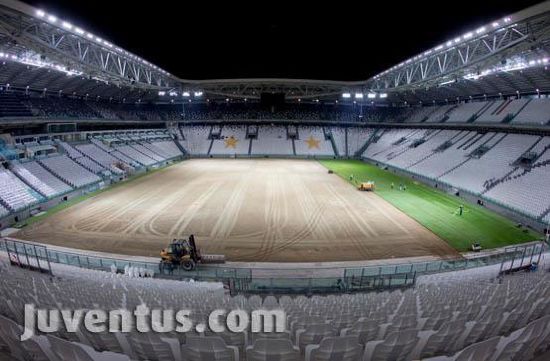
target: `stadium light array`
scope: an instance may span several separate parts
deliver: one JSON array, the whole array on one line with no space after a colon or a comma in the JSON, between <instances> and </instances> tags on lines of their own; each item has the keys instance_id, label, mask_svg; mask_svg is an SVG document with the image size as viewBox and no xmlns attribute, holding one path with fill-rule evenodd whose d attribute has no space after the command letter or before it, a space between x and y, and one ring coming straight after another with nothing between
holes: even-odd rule
<instances>
[{"instance_id":1,"label":"stadium light array","mask_svg":"<svg viewBox=\"0 0 550 361\"><path fill-rule=\"evenodd\" d=\"M376 97L376 93L368 93L367 97L369 98L367 99L375 99Z\"/></svg>"},{"instance_id":2,"label":"stadium light array","mask_svg":"<svg viewBox=\"0 0 550 361\"><path fill-rule=\"evenodd\" d=\"M345 93L343 93L342 96L344 99L348 99L351 98L351 94L347 92Z\"/></svg>"},{"instance_id":3,"label":"stadium light array","mask_svg":"<svg viewBox=\"0 0 550 361\"><path fill-rule=\"evenodd\" d=\"M388 97L388 94L386 93L380 93L379 97L382 99L384 99Z\"/></svg>"},{"instance_id":4,"label":"stadium light array","mask_svg":"<svg viewBox=\"0 0 550 361\"><path fill-rule=\"evenodd\" d=\"M195 91L194 94L195 97L201 97L203 94L203 92L201 91Z\"/></svg>"},{"instance_id":5,"label":"stadium light array","mask_svg":"<svg viewBox=\"0 0 550 361\"><path fill-rule=\"evenodd\" d=\"M94 37L94 35L86 31L79 27L74 26L70 22L66 21L61 21L61 28L74 33L82 37L86 37L90 40L94 41L100 45L111 49L129 58L142 63L158 71L163 74L169 75L169 73L162 69L140 58L135 55L130 53L119 47L115 47L113 44L98 37ZM48 20L47 21L52 24L56 24L58 22L58 18L54 15L46 13L44 10L38 9L34 12L37 18Z\"/></svg>"},{"instance_id":6,"label":"stadium light array","mask_svg":"<svg viewBox=\"0 0 550 361\"><path fill-rule=\"evenodd\" d=\"M190 96L190 92L186 91L185 90L182 94L183 97L189 97Z\"/></svg>"},{"instance_id":7,"label":"stadium light array","mask_svg":"<svg viewBox=\"0 0 550 361\"><path fill-rule=\"evenodd\" d=\"M363 99L363 93L355 93L355 99Z\"/></svg>"},{"instance_id":8,"label":"stadium light array","mask_svg":"<svg viewBox=\"0 0 550 361\"><path fill-rule=\"evenodd\" d=\"M512 18L508 16L498 21L494 21L489 25L480 27L474 31L467 32L461 36L459 36L423 53L408 59L374 76L374 80L390 72L413 62L424 58L430 55L434 52L444 51L449 50L461 43L472 40L474 36L483 36L492 26L492 30L502 30L506 26L515 26L512 22Z\"/></svg>"},{"instance_id":9,"label":"stadium light array","mask_svg":"<svg viewBox=\"0 0 550 361\"><path fill-rule=\"evenodd\" d=\"M164 91L159 91L158 94L160 96L165 96L166 92Z\"/></svg>"}]
</instances>

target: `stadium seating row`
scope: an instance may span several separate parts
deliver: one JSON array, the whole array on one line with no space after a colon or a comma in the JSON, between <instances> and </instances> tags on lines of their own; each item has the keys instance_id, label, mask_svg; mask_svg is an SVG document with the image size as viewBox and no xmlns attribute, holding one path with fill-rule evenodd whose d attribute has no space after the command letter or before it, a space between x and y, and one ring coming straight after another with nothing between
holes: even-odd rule
<instances>
[{"instance_id":1,"label":"stadium seating row","mask_svg":"<svg viewBox=\"0 0 550 361\"><path fill-rule=\"evenodd\" d=\"M0 95L0 104L3 110L0 117L34 116L59 119L100 119L161 121L186 120L198 121L205 120L323 120L355 122L406 122L417 123L421 122L434 123L440 122L453 123L502 123L548 125L550 121L550 98L511 98L481 101L473 101L456 104L434 105L411 107L376 107L354 104L325 104L313 103L287 104L276 109L265 109L258 103L191 103L184 106L180 104L122 104L92 100L87 100L56 96L40 97L26 95L11 91L2 91Z\"/></svg>"},{"instance_id":2,"label":"stadium seating row","mask_svg":"<svg viewBox=\"0 0 550 361\"><path fill-rule=\"evenodd\" d=\"M14 211L20 210L35 204L39 201L37 194L33 194L33 190L22 181L14 174L7 170L0 169L0 198L8 208Z\"/></svg>"},{"instance_id":3,"label":"stadium seating row","mask_svg":"<svg viewBox=\"0 0 550 361\"><path fill-rule=\"evenodd\" d=\"M36 161L33 161L25 163L13 165L13 172L26 181L26 182L43 195L47 197L52 197L71 191L73 188L53 175Z\"/></svg>"},{"instance_id":4,"label":"stadium seating row","mask_svg":"<svg viewBox=\"0 0 550 361\"><path fill-rule=\"evenodd\" d=\"M329 296L265 298L226 295L221 284L179 282L144 278L132 278L96 271L89 271L53 264L56 277L52 278L0 264L0 348L22 359L31 355L47 361L49 352L66 359L91 360L240 360L263 360L277 357L286 360L356 360L363 356L365 360L414 360L418 359L443 360L529 360L550 348L550 282L547 276L547 261L543 261L537 273L524 273L497 279L498 266L419 277L415 288L390 292ZM84 329L79 333L58 332L19 343L18 338L22 333L23 304L33 302L37 308L54 307L64 309L99 308L108 310L123 307L131 309L144 302L151 308L159 307L177 309L184 305L192 311L191 317L194 322L204 321L210 311L218 308L251 310L260 309L284 309L288 319L286 332L274 334L192 332L187 334L130 332L125 334L93 333ZM76 353L78 358L65 358Z\"/></svg>"},{"instance_id":5,"label":"stadium seating row","mask_svg":"<svg viewBox=\"0 0 550 361\"><path fill-rule=\"evenodd\" d=\"M550 153L548 153L550 137L531 135L494 133L480 133L473 131L435 130L424 130L412 129L390 129L378 131L379 139L369 144L363 156L452 186L459 189L482 195L486 198L514 209L535 218L543 216L550 206L550 196L545 181L550 174ZM530 154L533 161L529 164L523 164L518 161L524 154Z\"/></svg>"}]
</instances>

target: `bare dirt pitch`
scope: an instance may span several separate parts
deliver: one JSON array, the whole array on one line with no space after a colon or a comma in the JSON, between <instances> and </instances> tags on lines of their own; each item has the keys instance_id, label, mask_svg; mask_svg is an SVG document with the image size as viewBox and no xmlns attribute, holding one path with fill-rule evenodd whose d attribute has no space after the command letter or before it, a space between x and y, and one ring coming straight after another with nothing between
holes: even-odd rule
<instances>
[{"instance_id":1,"label":"bare dirt pitch","mask_svg":"<svg viewBox=\"0 0 550 361\"><path fill-rule=\"evenodd\" d=\"M161 249L174 238L195 234L201 249L208 253L225 254L229 261L306 262L364 260L418 256L458 256L454 249L418 223L373 193L360 192L335 174L328 174L327 169L316 161L296 160L269 160L202 159L189 160L98 195L23 229L16 237L60 246L112 253L157 257Z\"/></svg>"}]
</instances>

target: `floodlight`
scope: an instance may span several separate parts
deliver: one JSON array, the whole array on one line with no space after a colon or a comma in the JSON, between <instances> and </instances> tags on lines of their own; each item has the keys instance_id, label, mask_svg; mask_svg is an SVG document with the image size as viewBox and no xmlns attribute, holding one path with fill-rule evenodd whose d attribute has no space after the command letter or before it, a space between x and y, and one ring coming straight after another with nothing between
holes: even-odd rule
<instances>
[{"instance_id":1,"label":"floodlight","mask_svg":"<svg viewBox=\"0 0 550 361\"><path fill-rule=\"evenodd\" d=\"M363 97L363 93L355 93L355 98L358 99L362 99Z\"/></svg>"},{"instance_id":2,"label":"floodlight","mask_svg":"<svg viewBox=\"0 0 550 361\"><path fill-rule=\"evenodd\" d=\"M388 94L386 93L380 93L379 97L383 99L386 98L387 98Z\"/></svg>"},{"instance_id":3,"label":"floodlight","mask_svg":"<svg viewBox=\"0 0 550 361\"><path fill-rule=\"evenodd\" d=\"M189 97L190 95L191 94L187 91L186 91L181 94L185 97Z\"/></svg>"},{"instance_id":4,"label":"floodlight","mask_svg":"<svg viewBox=\"0 0 550 361\"><path fill-rule=\"evenodd\" d=\"M201 97L203 94L203 92L201 91L195 91L194 94L195 97Z\"/></svg>"},{"instance_id":5,"label":"floodlight","mask_svg":"<svg viewBox=\"0 0 550 361\"><path fill-rule=\"evenodd\" d=\"M482 33L486 31L486 28L484 27L482 27L476 30L477 35L478 34Z\"/></svg>"},{"instance_id":6,"label":"floodlight","mask_svg":"<svg viewBox=\"0 0 550 361\"><path fill-rule=\"evenodd\" d=\"M72 24L68 23L70 22L65 22L65 20L62 24L63 27L69 30L71 30L73 28Z\"/></svg>"},{"instance_id":7,"label":"floodlight","mask_svg":"<svg viewBox=\"0 0 550 361\"><path fill-rule=\"evenodd\" d=\"M57 20L57 18L55 16L51 15L48 16L48 21L53 22L51 23L55 23Z\"/></svg>"},{"instance_id":8,"label":"floodlight","mask_svg":"<svg viewBox=\"0 0 550 361\"><path fill-rule=\"evenodd\" d=\"M367 97L369 98L367 99L375 99L376 97L376 93L368 93Z\"/></svg>"},{"instance_id":9,"label":"floodlight","mask_svg":"<svg viewBox=\"0 0 550 361\"><path fill-rule=\"evenodd\" d=\"M37 10L36 13L37 16L39 17L43 17L45 16L45 12L41 10Z\"/></svg>"},{"instance_id":10,"label":"floodlight","mask_svg":"<svg viewBox=\"0 0 550 361\"><path fill-rule=\"evenodd\" d=\"M347 99L351 98L351 94L346 92L347 93L343 93L342 96L343 98Z\"/></svg>"}]
</instances>

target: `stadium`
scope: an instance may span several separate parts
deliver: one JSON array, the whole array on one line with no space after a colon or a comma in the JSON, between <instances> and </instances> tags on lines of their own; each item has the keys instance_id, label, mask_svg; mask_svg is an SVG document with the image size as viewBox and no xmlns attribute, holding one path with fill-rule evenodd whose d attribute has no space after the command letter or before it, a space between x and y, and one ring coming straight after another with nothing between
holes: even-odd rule
<instances>
[{"instance_id":1,"label":"stadium","mask_svg":"<svg viewBox=\"0 0 550 361\"><path fill-rule=\"evenodd\" d=\"M17 0L0 0L0 361L165 361L276 361L550 360L550 75L550 0L501 17L484 19L484 23L406 59L363 81L284 78L184 79L97 35L76 20ZM95 328L88 326L90 312L76 321L76 314L99 310L138 310L143 304L154 310L188 310L194 327L183 333L148 314L153 329L141 330L139 320L120 332L95 313ZM284 329L277 331L231 330L255 312L284 311ZM215 330L212 315L227 316L225 330ZM246 314L230 320L231 310Z\"/></svg>"}]
</instances>

